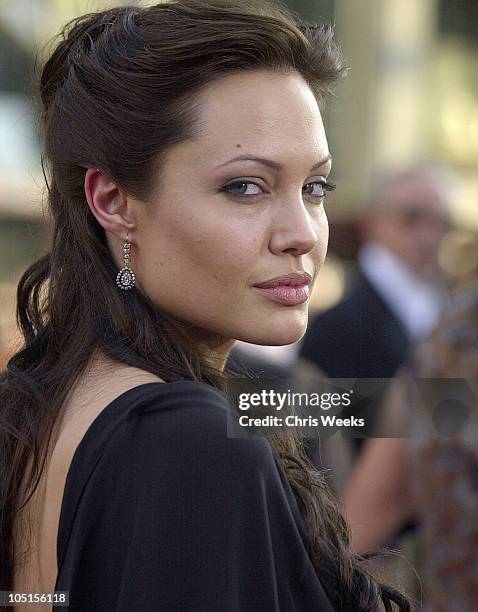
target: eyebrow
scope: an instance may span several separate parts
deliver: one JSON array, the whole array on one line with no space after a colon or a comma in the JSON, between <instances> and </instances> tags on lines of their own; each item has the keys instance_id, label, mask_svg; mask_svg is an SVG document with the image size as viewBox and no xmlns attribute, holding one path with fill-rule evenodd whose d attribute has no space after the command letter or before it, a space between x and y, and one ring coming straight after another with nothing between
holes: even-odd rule
<instances>
[{"instance_id":1,"label":"eyebrow","mask_svg":"<svg viewBox=\"0 0 478 612\"><path fill-rule=\"evenodd\" d=\"M270 168L277 171L281 171L284 167L279 163L272 160L251 155L247 154L243 154L220 164L215 167L222 167L236 161L254 161ZM320 167L326 163L332 160L332 156L329 153L324 159L318 162L312 166L311 170L314 170Z\"/></svg>"}]
</instances>

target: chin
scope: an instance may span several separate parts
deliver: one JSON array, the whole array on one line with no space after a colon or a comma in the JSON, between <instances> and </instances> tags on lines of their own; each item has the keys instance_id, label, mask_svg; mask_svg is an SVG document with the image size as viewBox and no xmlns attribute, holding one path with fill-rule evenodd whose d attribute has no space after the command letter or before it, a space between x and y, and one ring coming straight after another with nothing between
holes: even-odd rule
<instances>
[{"instance_id":1,"label":"chin","mask_svg":"<svg viewBox=\"0 0 478 612\"><path fill-rule=\"evenodd\" d=\"M292 322L288 325L283 323L279 325L274 326L272 320L270 326L263 326L259 329L249 329L245 337L236 338L239 340L253 344L269 346L280 346L292 344L300 340L305 333L307 326L307 322Z\"/></svg>"}]
</instances>

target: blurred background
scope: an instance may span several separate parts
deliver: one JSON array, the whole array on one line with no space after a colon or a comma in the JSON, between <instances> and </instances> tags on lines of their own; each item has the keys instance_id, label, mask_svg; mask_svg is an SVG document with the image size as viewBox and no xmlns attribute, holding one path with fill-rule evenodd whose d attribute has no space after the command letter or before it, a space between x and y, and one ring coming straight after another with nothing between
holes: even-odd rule
<instances>
[{"instance_id":1,"label":"blurred background","mask_svg":"<svg viewBox=\"0 0 478 612\"><path fill-rule=\"evenodd\" d=\"M281 376L309 367L330 377L401 379L407 351L419 347L439 322L446 296L478 279L478 3L474 0L359 0L283 0L285 4L308 20L335 22L337 38L351 72L325 110L324 118L334 162L330 179L338 186L325 200L331 231L328 255L310 299L311 324L306 340L284 348L237 344L249 367ZM382 567L385 578L407 586L418 598L426 567L434 568L425 581L425 592L437 594L426 610L475 610L478 593L478 435L475 431L465 444L437 455L421 454L393 441L366 448L338 440L316 460L330 469L331 480L352 524L366 524L369 516L374 524L353 537L357 551L374 551L387 544L401 551L408 561ZM41 169L36 106L33 89L38 54L64 23L75 16L122 4L146 5L152 2L102 2L90 0L0 0L0 367L20 345L15 322L15 292L18 281L27 266L47 251L49 230L44 214L45 185ZM428 347L421 373L429 377L478 376L478 364L464 372L478 353L478 284L466 300L467 310L453 310L453 320L443 322ZM415 501L404 496L404 474L421 473ZM384 399L382 414L398 403L399 420L413 421L409 404ZM427 168L428 188L412 174L415 168ZM468 530L455 533L449 518L458 516ZM436 258L434 282L420 273ZM358 271L362 280L346 298ZM435 364L437 353L451 366ZM466 447L466 460L453 462ZM400 388L392 385L392 396L400 398ZM379 210L389 211L383 218L376 215ZM424 487L431 497L423 499ZM450 557L450 565L439 565Z\"/></svg>"}]
</instances>

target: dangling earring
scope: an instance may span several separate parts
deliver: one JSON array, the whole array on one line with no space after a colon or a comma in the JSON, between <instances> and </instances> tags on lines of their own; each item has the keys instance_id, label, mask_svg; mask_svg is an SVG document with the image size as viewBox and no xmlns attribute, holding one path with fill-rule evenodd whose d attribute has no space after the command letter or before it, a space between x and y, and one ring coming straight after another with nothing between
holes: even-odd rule
<instances>
[{"instance_id":1,"label":"dangling earring","mask_svg":"<svg viewBox=\"0 0 478 612\"><path fill-rule=\"evenodd\" d=\"M133 272L129 267L130 251L130 244L128 240L128 232L123 247L124 267L117 273L116 282L119 288L125 290L132 289L135 284L135 276Z\"/></svg>"}]
</instances>

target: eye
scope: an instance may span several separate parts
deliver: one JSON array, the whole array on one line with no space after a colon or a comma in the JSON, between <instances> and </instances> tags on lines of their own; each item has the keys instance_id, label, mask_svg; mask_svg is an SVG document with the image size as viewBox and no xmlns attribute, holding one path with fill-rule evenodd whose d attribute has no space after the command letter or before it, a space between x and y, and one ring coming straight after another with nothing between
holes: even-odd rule
<instances>
[{"instance_id":1,"label":"eye","mask_svg":"<svg viewBox=\"0 0 478 612\"><path fill-rule=\"evenodd\" d=\"M224 186L221 190L228 194L246 198L251 197L258 195L262 192L261 188L255 183L250 181L242 180L236 180ZM243 188L246 186L253 186L261 191L251 193L250 187Z\"/></svg>"},{"instance_id":2,"label":"eye","mask_svg":"<svg viewBox=\"0 0 478 612\"><path fill-rule=\"evenodd\" d=\"M313 181L308 183L304 187L304 189L312 187L312 191L309 191L308 195L312 195L312 197L319 199L319 200L325 198L327 191L331 191L335 190L336 186L335 184L329 183L325 181Z\"/></svg>"},{"instance_id":3,"label":"eye","mask_svg":"<svg viewBox=\"0 0 478 612\"><path fill-rule=\"evenodd\" d=\"M235 180L222 187L221 190L227 194L241 198L253 198L265 192L257 183L246 180ZM317 200L321 200L325 198L327 191L331 191L335 189L337 185L323 181L312 181L304 185L303 189L312 188L308 195L310 195Z\"/></svg>"}]
</instances>

